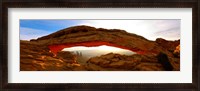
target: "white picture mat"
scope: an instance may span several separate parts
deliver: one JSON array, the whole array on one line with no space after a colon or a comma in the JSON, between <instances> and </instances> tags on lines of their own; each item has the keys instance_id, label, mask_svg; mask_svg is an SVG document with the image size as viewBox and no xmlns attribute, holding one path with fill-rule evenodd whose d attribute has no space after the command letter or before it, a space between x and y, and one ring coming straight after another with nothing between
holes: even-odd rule
<instances>
[{"instance_id":1,"label":"white picture mat","mask_svg":"<svg viewBox=\"0 0 200 91\"><path fill-rule=\"evenodd\" d=\"M8 83L192 83L192 8L9 8L8 11ZM20 49L19 31L20 23L20 19L181 19L181 51L180 58L181 62L180 71L20 71L20 53L19 55Z\"/></svg>"}]
</instances>

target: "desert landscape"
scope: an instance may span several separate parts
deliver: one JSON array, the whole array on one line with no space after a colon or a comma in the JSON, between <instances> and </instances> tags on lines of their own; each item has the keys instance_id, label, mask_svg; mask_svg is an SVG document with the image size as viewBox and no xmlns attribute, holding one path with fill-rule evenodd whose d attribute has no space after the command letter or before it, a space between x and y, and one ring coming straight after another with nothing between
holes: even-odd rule
<instances>
[{"instance_id":1,"label":"desert landscape","mask_svg":"<svg viewBox=\"0 0 200 91\"><path fill-rule=\"evenodd\" d=\"M119 29L115 29L97 28L90 26L80 25L82 26L75 26L69 27L36 39L31 39L30 41L26 40L20 40L20 71L180 71L180 40L176 40L170 41L162 38L158 38L154 41L146 39L142 36L132 33L127 32L124 30ZM75 46L89 47L108 46L117 48L129 51L129 55L119 53L110 51L105 53L103 52L100 53L101 49L95 52L98 54L94 56L95 51L67 51L62 50L66 48L77 47Z\"/></svg>"}]
</instances>

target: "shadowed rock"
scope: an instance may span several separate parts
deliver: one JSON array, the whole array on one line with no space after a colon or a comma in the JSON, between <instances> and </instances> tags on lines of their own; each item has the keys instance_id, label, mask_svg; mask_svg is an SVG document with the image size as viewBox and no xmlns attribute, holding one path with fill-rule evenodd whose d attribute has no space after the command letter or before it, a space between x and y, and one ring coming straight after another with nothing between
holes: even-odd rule
<instances>
[{"instance_id":1,"label":"shadowed rock","mask_svg":"<svg viewBox=\"0 0 200 91\"><path fill-rule=\"evenodd\" d=\"M160 54L157 56L159 62L162 64L166 71L172 71L173 69L173 67L170 62L166 54L162 53L158 53Z\"/></svg>"}]
</instances>

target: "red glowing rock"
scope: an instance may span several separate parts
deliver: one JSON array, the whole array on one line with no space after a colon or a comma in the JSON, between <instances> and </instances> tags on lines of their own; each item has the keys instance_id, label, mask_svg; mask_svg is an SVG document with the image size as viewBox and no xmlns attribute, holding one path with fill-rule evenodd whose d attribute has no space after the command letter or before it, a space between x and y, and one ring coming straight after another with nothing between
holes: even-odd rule
<instances>
[{"instance_id":1,"label":"red glowing rock","mask_svg":"<svg viewBox=\"0 0 200 91\"><path fill-rule=\"evenodd\" d=\"M123 46L121 46L119 45L106 42L98 41L91 41L89 42L84 42L78 43L66 44L52 45L48 46L52 53L53 52L55 54L65 48L73 47L78 46L92 47L104 45L109 46L111 46L124 49L129 50L135 52L139 54L142 54L146 52L142 51L136 49L130 48Z\"/></svg>"}]
</instances>

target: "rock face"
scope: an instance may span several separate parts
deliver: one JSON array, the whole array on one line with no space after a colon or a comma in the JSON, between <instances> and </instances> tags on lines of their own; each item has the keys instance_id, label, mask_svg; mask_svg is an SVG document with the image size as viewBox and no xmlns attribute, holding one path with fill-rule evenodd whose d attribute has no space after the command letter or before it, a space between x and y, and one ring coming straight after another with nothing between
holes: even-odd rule
<instances>
[{"instance_id":1,"label":"rock face","mask_svg":"<svg viewBox=\"0 0 200 91\"><path fill-rule=\"evenodd\" d=\"M180 57L180 45L178 45L174 51L175 52L173 52L176 57Z\"/></svg>"},{"instance_id":2,"label":"rock face","mask_svg":"<svg viewBox=\"0 0 200 91\"><path fill-rule=\"evenodd\" d=\"M40 38L29 41L20 41L20 71L31 71L35 70L39 71L40 70L45 71L49 70L54 71L59 71L63 70L67 71L96 70L94 71L102 70L106 70L106 71L110 70L114 71L115 70L119 71L120 70L131 70L154 71L158 71L167 70L165 66L161 63L159 61L157 57L160 52L164 53L168 58L167 62L172 66L172 70L180 70L180 57L174 56L174 51L179 44L180 41L169 41L162 39L158 39L155 41L150 41L140 36L133 34L128 33L124 30L110 29L111 30L101 28L95 29L97 28L86 26L76 26L74 27L70 27ZM87 62L80 62L81 58L77 58L78 55L67 52L60 51L64 48L68 47L81 46L85 46L89 47L94 46L99 46L101 45L105 45L117 47L133 51L137 53L137 54L129 56L111 53L107 54L97 57L90 58ZM180 49L179 52L180 55Z\"/></svg>"},{"instance_id":3,"label":"rock face","mask_svg":"<svg viewBox=\"0 0 200 91\"><path fill-rule=\"evenodd\" d=\"M64 62L71 63L77 63L76 60L77 60L77 56L74 54L70 52L66 51L61 51L57 53L57 57L64 61Z\"/></svg>"},{"instance_id":4,"label":"rock face","mask_svg":"<svg viewBox=\"0 0 200 91\"><path fill-rule=\"evenodd\" d=\"M137 70L148 71L146 70L151 71L149 70L154 71L164 70L163 66L161 65L163 64L158 63L158 61L155 56L140 55L138 54L133 55L129 56L117 54L112 53L108 53L110 54L103 55L99 57L96 57L89 59L87 63L92 65L87 66L87 69L90 70L133 70L133 71ZM97 67L98 66L100 67Z\"/></svg>"},{"instance_id":5,"label":"rock face","mask_svg":"<svg viewBox=\"0 0 200 91\"><path fill-rule=\"evenodd\" d=\"M169 71L176 70L176 71L180 70L179 68L180 64L179 66L180 63L175 63L175 61L173 60L180 61L177 59L168 58L166 54L161 53L158 55L157 56L153 55L142 55L136 54L129 56L117 54L112 53L108 53L110 54L103 55L99 57L94 57L88 60L87 63L87 69L90 70L98 70L102 71L111 70L124 70L141 71Z\"/></svg>"},{"instance_id":6,"label":"rock face","mask_svg":"<svg viewBox=\"0 0 200 91\"><path fill-rule=\"evenodd\" d=\"M81 69L80 70L85 68L77 64L72 64L70 60L70 62L65 62L67 61L61 59L66 57L60 57L60 53L58 57L51 53L48 47L40 44L36 42L22 41L20 41L20 70L23 71L55 71L68 70L70 71L75 70L81 67ZM71 58L72 61L73 59L73 58L70 53L70 55L68 59Z\"/></svg>"},{"instance_id":7,"label":"rock face","mask_svg":"<svg viewBox=\"0 0 200 91\"><path fill-rule=\"evenodd\" d=\"M164 40L166 39L159 38L157 40L156 38L156 43L160 45L162 47L166 49L171 52L173 52L180 43L180 40L170 41Z\"/></svg>"}]
</instances>

